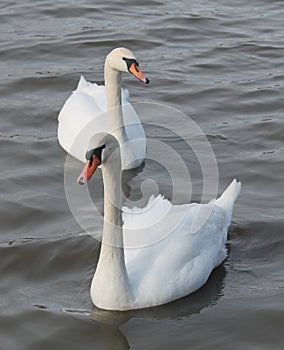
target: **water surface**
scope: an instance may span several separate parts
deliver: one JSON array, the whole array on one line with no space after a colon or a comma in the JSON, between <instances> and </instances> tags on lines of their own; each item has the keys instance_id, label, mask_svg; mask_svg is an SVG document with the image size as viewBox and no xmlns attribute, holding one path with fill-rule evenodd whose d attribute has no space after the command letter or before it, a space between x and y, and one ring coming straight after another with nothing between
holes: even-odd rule
<instances>
[{"instance_id":1,"label":"water surface","mask_svg":"<svg viewBox=\"0 0 284 350\"><path fill-rule=\"evenodd\" d=\"M284 10L282 1L187 1L82 1L14 1L2 0L0 7L1 41L0 45L1 167L1 186L0 288L2 297L0 304L0 348L12 350L51 349L207 349L281 349L283 345L283 302L284 298L283 247L283 213L284 133L283 114L284 72L283 67L284 45ZM89 295L89 288L99 255L99 243L84 232L73 217L66 201L63 178L66 155L57 142L57 115L66 99L75 88L81 74L91 81L102 82L104 57L112 48L122 45L133 50L151 81L147 88L128 75L122 82L130 90L132 102L148 101L166 105L186 114L200 126L210 142L215 153L219 171L219 193L236 177L243 182L242 191L236 205L228 242L229 255L224 264L215 271L206 285L194 295L164 307L132 313L107 313L93 309ZM199 174L184 143L173 143L190 168L194 200L199 200L202 191ZM148 161L138 176L130 181L133 199L138 192L141 180L148 177L156 179L160 169L158 163ZM160 176L159 191L170 197L171 187L168 176ZM165 123L164 115L157 113L155 122L159 125ZM177 115L172 115L172 123L178 123ZM157 136L166 139L157 129Z\"/></svg>"}]
</instances>

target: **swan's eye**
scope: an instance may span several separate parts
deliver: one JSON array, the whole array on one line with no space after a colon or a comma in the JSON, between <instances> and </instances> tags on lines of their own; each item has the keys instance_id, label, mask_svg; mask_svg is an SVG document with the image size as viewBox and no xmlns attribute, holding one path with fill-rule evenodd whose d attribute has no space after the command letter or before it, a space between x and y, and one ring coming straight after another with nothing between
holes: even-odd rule
<instances>
[{"instance_id":1,"label":"swan's eye","mask_svg":"<svg viewBox=\"0 0 284 350\"><path fill-rule=\"evenodd\" d=\"M138 66L139 68L139 64L136 59L132 58L128 58L124 57L121 59L124 60L126 62L128 69L134 64L136 68L136 71Z\"/></svg>"},{"instance_id":2,"label":"swan's eye","mask_svg":"<svg viewBox=\"0 0 284 350\"><path fill-rule=\"evenodd\" d=\"M89 160L92 164L93 159L93 155L94 157L95 155L101 164L101 159L102 151L105 147L105 145L99 147L98 148L92 149L87 152L85 156L87 160Z\"/></svg>"}]
</instances>

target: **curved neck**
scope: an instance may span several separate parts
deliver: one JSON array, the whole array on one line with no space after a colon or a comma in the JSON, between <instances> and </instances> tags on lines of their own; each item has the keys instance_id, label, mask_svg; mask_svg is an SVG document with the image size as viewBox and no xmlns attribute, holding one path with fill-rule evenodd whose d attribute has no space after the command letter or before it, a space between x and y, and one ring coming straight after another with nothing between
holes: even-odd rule
<instances>
[{"instance_id":1,"label":"curved neck","mask_svg":"<svg viewBox=\"0 0 284 350\"><path fill-rule=\"evenodd\" d=\"M112 68L109 64L107 60L105 63L104 70L104 75L106 91L107 99L107 105L108 109L110 109L118 106L121 105L121 72Z\"/></svg>"},{"instance_id":2,"label":"curved neck","mask_svg":"<svg viewBox=\"0 0 284 350\"><path fill-rule=\"evenodd\" d=\"M129 303L132 299L132 295L125 263L125 259L123 242L122 217L122 209L121 176L121 168L120 153L118 148L118 154L112 160L108 162L102 167L104 186L104 223L101 250L96 272L94 277L93 284L95 298L94 303L99 307L104 309L123 310Z\"/></svg>"},{"instance_id":3,"label":"curved neck","mask_svg":"<svg viewBox=\"0 0 284 350\"><path fill-rule=\"evenodd\" d=\"M106 60L104 70L105 83L107 102L109 131L118 139L120 143L125 143L127 140L126 134L124 126L123 116L121 104L121 72L110 67L108 60Z\"/></svg>"},{"instance_id":4,"label":"curved neck","mask_svg":"<svg viewBox=\"0 0 284 350\"><path fill-rule=\"evenodd\" d=\"M114 247L123 248L122 221L122 204L121 181L121 166L120 155L118 154L119 150L116 152L116 158L114 155L111 160L112 161L106 163L102 168L104 187L104 224L102 241L103 245Z\"/></svg>"}]
</instances>

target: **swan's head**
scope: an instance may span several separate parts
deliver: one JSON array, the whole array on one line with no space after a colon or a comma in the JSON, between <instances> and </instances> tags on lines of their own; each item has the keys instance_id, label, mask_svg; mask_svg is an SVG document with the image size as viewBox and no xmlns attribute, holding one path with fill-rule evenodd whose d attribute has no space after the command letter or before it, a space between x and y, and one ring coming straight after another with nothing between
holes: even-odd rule
<instances>
[{"instance_id":1,"label":"swan's head","mask_svg":"<svg viewBox=\"0 0 284 350\"><path fill-rule=\"evenodd\" d=\"M110 69L122 72L129 72L133 75L138 79L147 85L150 81L145 77L140 68L138 62L134 56L134 55L129 49L122 47L120 47L113 50L107 55L105 65L106 69Z\"/></svg>"},{"instance_id":2,"label":"swan's head","mask_svg":"<svg viewBox=\"0 0 284 350\"><path fill-rule=\"evenodd\" d=\"M98 166L102 165L102 166L109 162L109 164L119 161L120 164L120 153L119 144L116 138L110 134L105 134L97 144L99 145L94 148L90 149L86 154L86 163L81 173L77 179L77 182L82 185L88 182L94 173Z\"/></svg>"}]
</instances>

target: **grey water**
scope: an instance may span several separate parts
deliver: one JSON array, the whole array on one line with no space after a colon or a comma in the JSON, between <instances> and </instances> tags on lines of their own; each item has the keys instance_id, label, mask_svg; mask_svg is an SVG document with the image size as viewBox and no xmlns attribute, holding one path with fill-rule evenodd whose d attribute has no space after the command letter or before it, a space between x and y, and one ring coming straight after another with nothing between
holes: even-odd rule
<instances>
[{"instance_id":1,"label":"grey water","mask_svg":"<svg viewBox=\"0 0 284 350\"><path fill-rule=\"evenodd\" d=\"M284 238L283 178L284 172L283 116L284 72L284 2L275 0L229 1L222 0L180 1L159 0L139 1L43 0L2 0L0 6L0 69L1 73L0 88L1 199L0 274L0 350L61 349L257 349L282 350L284 341L284 281L283 260ZM90 284L98 258L100 243L84 231L73 216L67 201L64 184L64 171L66 155L57 143L57 116L64 102L75 88L82 73L90 81L103 82L103 65L106 54L117 45L132 49L151 83L146 87L127 74L123 79L123 85L129 89L131 102L147 102L156 106L154 121L158 127L145 127L148 136L161 140L177 151L190 171L193 200L201 200L202 184L197 160L187 145L163 131L178 126L187 131L187 123L182 124L179 115L187 116L198 125L208 140L214 152L218 170L218 194L236 177L242 182L242 190L236 204L228 240L228 258L213 273L204 287L192 295L165 306L133 312L104 312L93 307L89 295ZM172 185L169 174L161 170L168 161L168 153L159 153L159 162L148 159L136 177L129 179L129 195L133 200L139 199L141 181L149 178L158 183L158 190L168 198L172 197ZM94 197L98 198L98 206L102 206L101 177L97 176L90 185ZM156 104L174 113L165 116ZM94 217L94 231L101 230ZM79 173L81 165L78 161L75 170ZM172 158L171 167L176 166Z\"/></svg>"}]
</instances>

